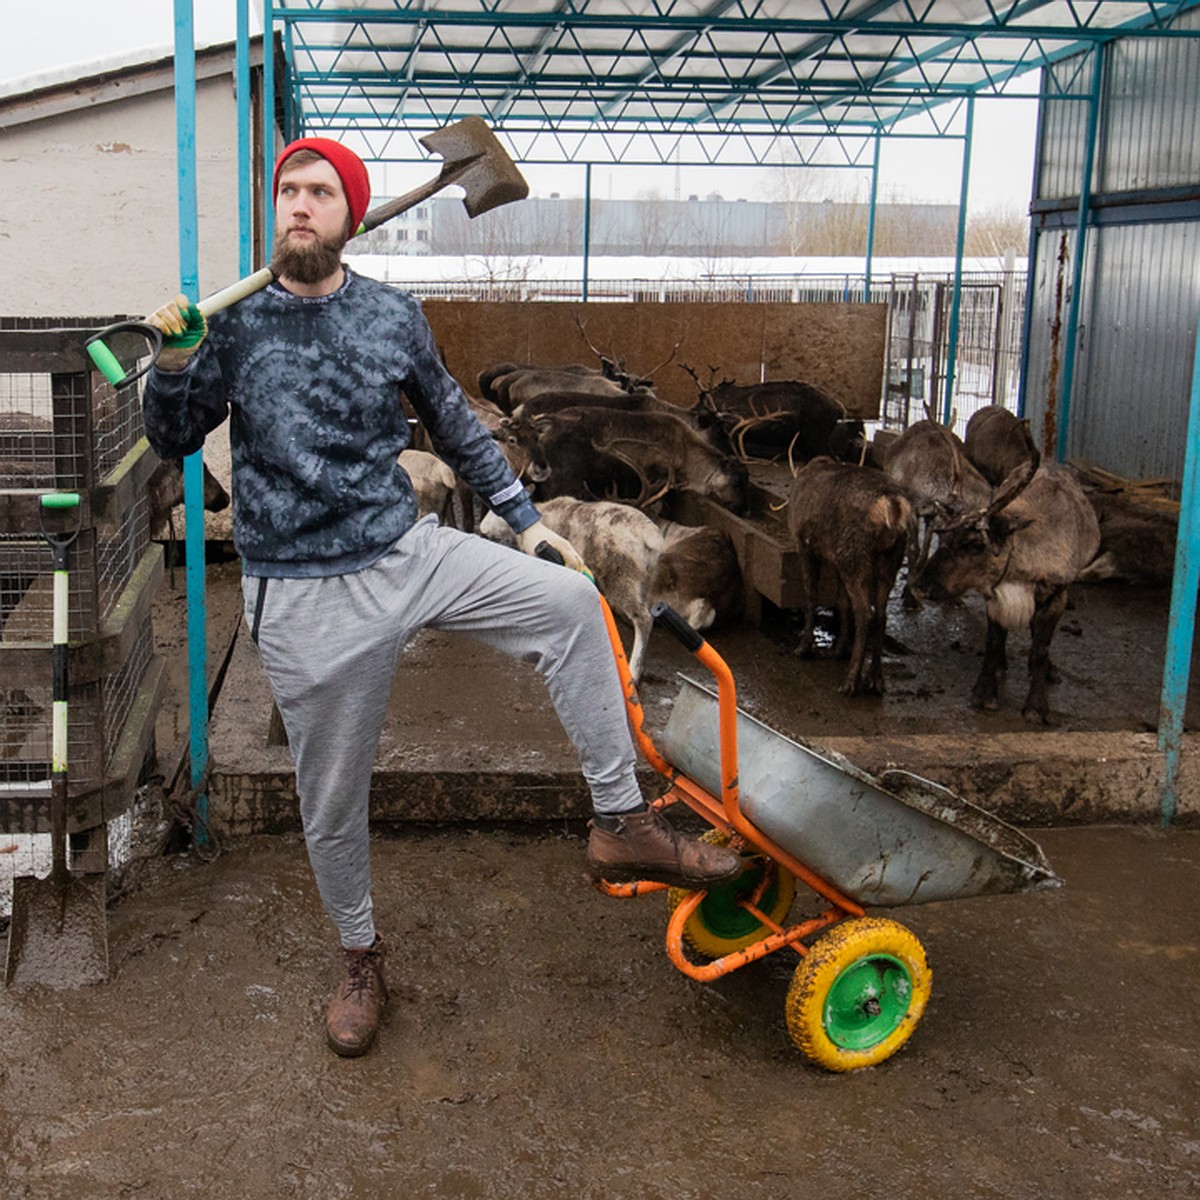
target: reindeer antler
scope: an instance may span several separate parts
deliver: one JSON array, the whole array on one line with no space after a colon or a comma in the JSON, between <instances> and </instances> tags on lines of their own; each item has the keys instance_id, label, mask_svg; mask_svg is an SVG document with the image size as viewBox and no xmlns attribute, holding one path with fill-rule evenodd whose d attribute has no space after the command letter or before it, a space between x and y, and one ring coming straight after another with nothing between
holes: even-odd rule
<instances>
[{"instance_id":1,"label":"reindeer antler","mask_svg":"<svg viewBox=\"0 0 1200 1200\"><path fill-rule=\"evenodd\" d=\"M989 517L999 512L1013 502L1028 486L1038 469L1040 456L1035 452L1035 457L1013 469L997 488L986 510L986 515Z\"/></svg>"},{"instance_id":2,"label":"reindeer antler","mask_svg":"<svg viewBox=\"0 0 1200 1200\"><path fill-rule=\"evenodd\" d=\"M740 460L744 462L755 461L763 461L753 459L749 456L745 448L745 436L752 429L778 419L779 413L768 413L739 418L728 431L728 435L735 449Z\"/></svg>"},{"instance_id":3,"label":"reindeer antler","mask_svg":"<svg viewBox=\"0 0 1200 1200\"><path fill-rule=\"evenodd\" d=\"M573 314L573 318L582 339L590 350L603 363L610 363L614 361L612 357L603 353L592 343L586 333L586 323L581 318L577 310Z\"/></svg>"},{"instance_id":4,"label":"reindeer antler","mask_svg":"<svg viewBox=\"0 0 1200 1200\"><path fill-rule=\"evenodd\" d=\"M655 374L669 365L674 359L679 349L682 344L682 340L676 342L667 358L657 365L650 371L642 373L642 377L652 381Z\"/></svg>"},{"instance_id":5,"label":"reindeer antler","mask_svg":"<svg viewBox=\"0 0 1200 1200\"><path fill-rule=\"evenodd\" d=\"M593 448L597 453L607 455L628 466L640 480L639 496L627 502L640 509L644 509L663 497L674 485L674 472L668 467L666 481L660 489L656 491L647 474L639 464L626 454L615 448L615 439L602 445L592 441ZM645 444L632 439L618 439L640 444Z\"/></svg>"}]
</instances>

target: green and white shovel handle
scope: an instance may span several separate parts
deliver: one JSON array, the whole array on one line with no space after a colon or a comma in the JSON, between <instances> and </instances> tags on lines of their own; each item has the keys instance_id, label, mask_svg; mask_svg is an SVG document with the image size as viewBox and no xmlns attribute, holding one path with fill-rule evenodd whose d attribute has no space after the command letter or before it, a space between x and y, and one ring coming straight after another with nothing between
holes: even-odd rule
<instances>
[{"instance_id":1,"label":"green and white shovel handle","mask_svg":"<svg viewBox=\"0 0 1200 1200\"><path fill-rule=\"evenodd\" d=\"M70 492L44 494L41 498L39 514L42 535L49 545L53 561L53 631L52 664L53 672L52 695L52 771L55 779L66 778L68 753L67 744L68 681L67 674L69 631L69 600L68 549L80 533L82 514L79 494ZM74 526L64 533L47 528L47 513L74 509L75 515Z\"/></svg>"},{"instance_id":2,"label":"green and white shovel handle","mask_svg":"<svg viewBox=\"0 0 1200 1200\"><path fill-rule=\"evenodd\" d=\"M95 366L114 388L124 388L146 374L157 359L164 342L162 332L148 322L126 321L107 326L85 340L85 347ZM206 320L214 314L267 287L276 278L270 267L266 267L197 302L194 307ZM128 361L116 348L123 344L132 346Z\"/></svg>"},{"instance_id":3,"label":"green and white shovel handle","mask_svg":"<svg viewBox=\"0 0 1200 1200\"><path fill-rule=\"evenodd\" d=\"M505 150L482 119L473 114L418 139L428 151L441 155L444 162L438 175L410 191L365 213L353 237L366 233L420 203L452 183L464 188L463 203L471 219L496 207L524 198L528 193L528 185ZM114 324L89 337L84 345L97 368L115 388L125 387L149 371L165 343L161 332L146 322L132 321ZM193 305L205 319L269 285L276 277L268 266Z\"/></svg>"}]
</instances>

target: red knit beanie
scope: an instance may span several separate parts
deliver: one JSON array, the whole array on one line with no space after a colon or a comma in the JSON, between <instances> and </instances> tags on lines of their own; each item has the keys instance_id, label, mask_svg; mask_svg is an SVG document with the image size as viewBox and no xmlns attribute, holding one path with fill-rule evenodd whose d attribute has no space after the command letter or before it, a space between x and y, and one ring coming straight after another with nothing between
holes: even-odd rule
<instances>
[{"instance_id":1,"label":"red knit beanie","mask_svg":"<svg viewBox=\"0 0 1200 1200\"><path fill-rule=\"evenodd\" d=\"M296 151L308 149L326 160L333 166L341 181L348 204L351 222L351 237L356 233L368 208L371 188L367 168L357 154L333 140L317 137L309 137L294 141L287 145L277 158L274 171L273 196L277 196L280 172L285 161Z\"/></svg>"}]
</instances>

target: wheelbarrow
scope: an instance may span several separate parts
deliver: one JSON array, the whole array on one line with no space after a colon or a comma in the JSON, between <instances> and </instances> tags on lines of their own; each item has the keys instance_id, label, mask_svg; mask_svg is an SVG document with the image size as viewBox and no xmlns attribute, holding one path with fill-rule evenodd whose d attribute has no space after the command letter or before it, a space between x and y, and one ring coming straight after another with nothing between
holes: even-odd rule
<instances>
[{"instance_id":1,"label":"wheelbarrow","mask_svg":"<svg viewBox=\"0 0 1200 1200\"><path fill-rule=\"evenodd\" d=\"M741 877L707 891L691 891L653 882L595 885L607 895L626 898L667 890L670 910L665 947L672 963L686 976L706 983L783 949L800 955L784 1004L787 1027L794 1044L814 1063L836 1072L878 1065L900 1049L914 1032L930 995L932 975L921 943L909 929L893 919L865 915L866 906L891 907L1061 885L1038 845L1024 834L937 784L898 769L873 777L840 756L799 744L738 709L732 671L701 635L666 604L655 605L651 613L714 676L715 690L685 676L657 748L643 728L643 713L611 611L600 597L635 739L646 759L671 785L654 807L683 803L711 826L702 839L738 850L745 861ZM786 923L799 882L818 896L824 911L791 924Z\"/></svg>"}]
</instances>

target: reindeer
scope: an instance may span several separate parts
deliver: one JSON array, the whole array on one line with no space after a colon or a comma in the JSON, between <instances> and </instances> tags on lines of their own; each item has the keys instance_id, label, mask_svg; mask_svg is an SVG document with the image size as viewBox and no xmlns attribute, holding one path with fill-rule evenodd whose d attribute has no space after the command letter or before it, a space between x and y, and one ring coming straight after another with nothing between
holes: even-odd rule
<instances>
[{"instance_id":1,"label":"reindeer","mask_svg":"<svg viewBox=\"0 0 1200 1200\"><path fill-rule=\"evenodd\" d=\"M720 454L730 456L734 452L722 426L710 419L702 407L683 408L660 398L652 390L601 396L570 391L558 392L549 391L541 394L517 406L511 417L504 419L507 426L529 421L537 416L577 407L599 407L630 412L664 414L681 419L697 432Z\"/></svg>"},{"instance_id":2,"label":"reindeer","mask_svg":"<svg viewBox=\"0 0 1200 1200\"><path fill-rule=\"evenodd\" d=\"M531 457L527 476L534 484L534 499L539 501L565 494L580 499L622 500L644 510L670 492L683 489L695 491L742 515L747 511L749 482L746 465L716 451L678 416L662 413L630 413L599 407L577 407L537 417L527 424L511 428L511 435L523 445Z\"/></svg>"},{"instance_id":3,"label":"reindeer","mask_svg":"<svg viewBox=\"0 0 1200 1200\"><path fill-rule=\"evenodd\" d=\"M950 429L932 420L921 420L909 427L888 448L884 456L883 471L911 500L923 530L918 543L914 527L914 538L908 552L908 575L903 594L904 605L911 610L920 606L912 585L928 560L935 524L946 521L963 511L984 506L991 500L991 486L970 461L960 440Z\"/></svg>"},{"instance_id":4,"label":"reindeer","mask_svg":"<svg viewBox=\"0 0 1200 1200\"><path fill-rule=\"evenodd\" d=\"M992 486L999 486L1012 471L1038 454L1027 420L1022 420L1002 406L988 405L975 412L968 421L964 441L964 449L972 463Z\"/></svg>"},{"instance_id":5,"label":"reindeer","mask_svg":"<svg viewBox=\"0 0 1200 1200\"><path fill-rule=\"evenodd\" d=\"M697 386L700 406L709 414L709 420L720 424L738 456L744 461L753 458L808 460L821 454L841 458L858 457L864 432L862 422L850 419L843 404L815 385L797 380L769 381L742 386L727 378L715 383L717 368L711 366L709 382L705 385L691 366L680 364Z\"/></svg>"},{"instance_id":6,"label":"reindeer","mask_svg":"<svg viewBox=\"0 0 1200 1200\"><path fill-rule=\"evenodd\" d=\"M553 366L500 364L511 369L502 371L497 366L480 373L479 382L483 398L496 405L506 414L511 415L515 408L546 392L569 391L596 396L618 396L626 394L628 390L615 380L606 377L597 369L573 365Z\"/></svg>"},{"instance_id":7,"label":"reindeer","mask_svg":"<svg viewBox=\"0 0 1200 1200\"><path fill-rule=\"evenodd\" d=\"M504 362L492 365L479 374L478 381L482 397L511 416L517 408L549 392L568 392L597 397L617 397L629 394L653 394L652 375L630 373L624 358L613 356L597 348L587 337L585 324L576 313L574 320L582 339L599 361L599 368L578 364L540 364ZM659 371L672 360L678 349L678 342L666 360L654 369Z\"/></svg>"},{"instance_id":8,"label":"reindeer","mask_svg":"<svg viewBox=\"0 0 1200 1200\"><path fill-rule=\"evenodd\" d=\"M185 500L182 459L159 460L147 481L148 519L151 539L167 538L173 544L176 540L174 509ZM202 463L202 502L204 510L215 512L224 510L230 503L230 497L226 489L210 470L206 463Z\"/></svg>"},{"instance_id":9,"label":"reindeer","mask_svg":"<svg viewBox=\"0 0 1200 1200\"><path fill-rule=\"evenodd\" d=\"M433 513L444 526L454 524L453 500L458 486L458 478L451 468L437 455L429 451L406 449L398 457L398 463L408 475L416 497L420 516Z\"/></svg>"},{"instance_id":10,"label":"reindeer","mask_svg":"<svg viewBox=\"0 0 1200 1200\"><path fill-rule=\"evenodd\" d=\"M821 564L828 563L837 574L839 585L839 626L833 654L851 659L840 692L848 696L883 693L882 657L888 599L915 523L913 505L901 489L876 468L839 463L824 455L811 460L795 474L788 506L788 526L800 549L801 584L804 595L805 629L796 653L810 657L814 647L816 598Z\"/></svg>"},{"instance_id":11,"label":"reindeer","mask_svg":"<svg viewBox=\"0 0 1200 1200\"><path fill-rule=\"evenodd\" d=\"M707 526L688 526L656 517L655 522L663 536L663 549L650 589L651 601L664 600L696 630L704 630L716 624L737 619L744 612L745 594L744 583L736 550L727 532Z\"/></svg>"},{"instance_id":12,"label":"reindeer","mask_svg":"<svg viewBox=\"0 0 1200 1200\"><path fill-rule=\"evenodd\" d=\"M636 683L641 677L653 621L650 612L649 590L663 549L663 538L653 520L629 505L557 497L539 505L540 516L547 526L568 540L583 558L615 613L627 620L633 627L634 639L629 658L630 674ZM516 543L506 522L492 512L481 521L480 532L484 537L510 545Z\"/></svg>"},{"instance_id":13,"label":"reindeer","mask_svg":"<svg viewBox=\"0 0 1200 1200\"><path fill-rule=\"evenodd\" d=\"M1055 464L1039 465L1036 457L1016 468L984 506L960 513L938 529L938 547L917 580L917 587L935 601L951 600L972 590L984 596L987 620L983 662L971 695L972 706L990 711L999 708L999 677L1007 666L1006 643L1008 631L1030 628L1029 689L1021 712L1027 721L1051 724L1048 690L1053 674L1049 651L1053 633L1069 599L1067 588L1096 555L1101 541L1096 515L1070 468Z\"/></svg>"}]
</instances>

